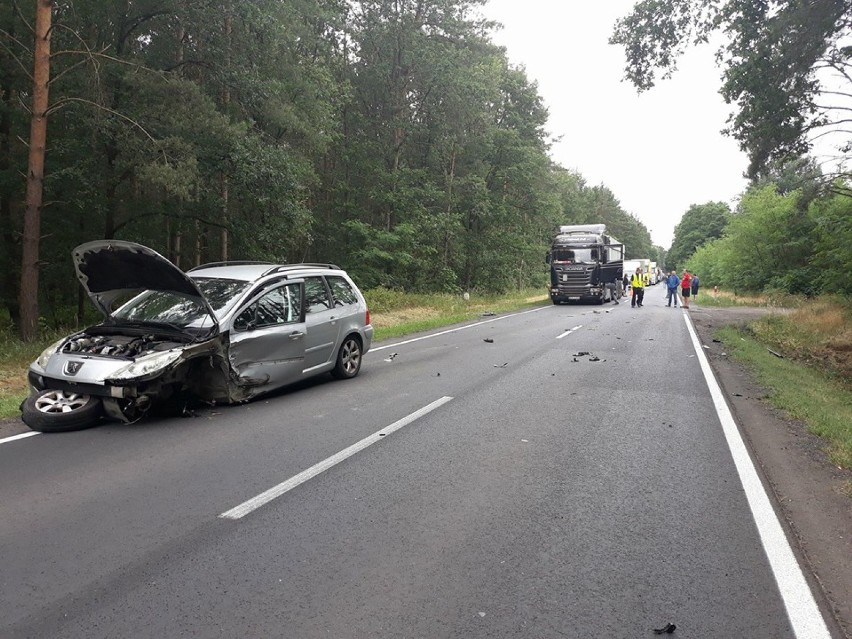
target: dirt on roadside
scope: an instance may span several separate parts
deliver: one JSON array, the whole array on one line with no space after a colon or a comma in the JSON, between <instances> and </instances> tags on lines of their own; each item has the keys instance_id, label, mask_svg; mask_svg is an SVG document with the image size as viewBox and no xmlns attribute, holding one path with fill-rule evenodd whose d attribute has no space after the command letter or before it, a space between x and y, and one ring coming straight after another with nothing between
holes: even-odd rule
<instances>
[{"instance_id":1,"label":"dirt on roadside","mask_svg":"<svg viewBox=\"0 0 852 639\"><path fill-rule=\"evenodd\" d=\"M745 368L727 357L724 343L713 342L715 331L725 325L746 323L769 313L782 311L775 309L738 307L717 308L692 305L688 311L713 369L764 482L783 518L788 537L803 566L810 569L806 576L816 591L822 591L826 597L820 604L826 614L836 621L837 626L831 629L836 636L852 639L852 498L846 492L852 483L852 471L840 469L830 463L823 450L823 440L808 432L804 424L788 418L765 400L766 390L760 387Z\"/></svg>"}]
</instances>

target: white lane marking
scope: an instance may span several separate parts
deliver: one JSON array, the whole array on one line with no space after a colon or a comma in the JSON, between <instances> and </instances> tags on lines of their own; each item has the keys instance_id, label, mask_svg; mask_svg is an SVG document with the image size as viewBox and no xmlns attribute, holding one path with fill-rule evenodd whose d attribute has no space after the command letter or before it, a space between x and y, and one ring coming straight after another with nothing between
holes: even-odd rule
<instances>
[{"instance_id":1,"label":"white lane marking","mask_svg":"<svg viewBox=\"0 0 852 639\"><path fill-rule=\"evenodd\" d=\"M457 332L485 324L498 321L512 317L540 311L551 307L547 306L543 306L531 310L510 314L464 326L451 329L432 334L373 348L372 346L367 354L389 348L393 348L399 346L452 333Z\"/></svg>"},{"instance_id":2,"label":"white lane marking","mask_svg":"<svg viewBox=\"0 0 852 639\"><path fill-rule=\"evenodd\" d=\"M251 499L219 515L220 518L236 520L241 518L312 478L382 439L450 401L452 397L445 396L437 400L350 446L281 483L271 488Z\"/></svg>"},{"instance_id":3,"label":"white lane marking","mask_svg":"<svg viewBox=\"0 0 852 639\"><path fill-rule=\"evenodd\" d=\"M688 313L683 315L716 408L722 427L761 539L762 543L796 637L800 639L831 639L831 636L801 569L790 546L756 470L708 361Z\"/></svg>"},{"instance_id":4,"label":"white lane marking","mask_svg":"<svg viewBox=\"0 0 852 639\"><path fill-rule=\"evenodd\" d=\"M0 444L2 444L29 437L42 434L38 432L27 432L1 439L0 440Z\"/></svg>"},{"instance_id":5,"label":"white lane marking","mask_svg":"<svg viewBox=\"0 0 852 639\"><path fill-rule=\"evenodd\" d=\"M578 325L570 329L569 329L564 332L555 338L557 339L561 339L582 328L582 325Z\"/></svg>"}]
</instances>

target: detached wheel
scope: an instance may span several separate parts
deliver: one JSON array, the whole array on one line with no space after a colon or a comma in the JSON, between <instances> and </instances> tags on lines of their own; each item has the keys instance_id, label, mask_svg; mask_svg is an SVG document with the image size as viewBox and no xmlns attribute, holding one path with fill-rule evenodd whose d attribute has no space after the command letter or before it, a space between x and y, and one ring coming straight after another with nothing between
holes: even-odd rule
<instances>
[{"instance_id":1,"label":"detached wheel","mask_svg":"<svg viewBox=\"0 0 852 639\"><path fill-rule=\"evenodd\" d=\"M22 420L33 430L41 432L66 432L85 429L95 426L103 413L103 407L99 397L56 390L44 390L35 395L28 396L22 405Z\"/></svg>"},{"instance_id":2,"label":"detached wheel","mask_svg":"<svg viewBox=\"0 0 852 639\"><path fill-rule=\"evenodd\" d=\"M332 375L336 378L341 379L347 379L355 377L358 373L360 369L362 357L361 342L356 338L350 335L344 341L339 350L335 367L332 371Z\"/></svg>"}]
</instances>

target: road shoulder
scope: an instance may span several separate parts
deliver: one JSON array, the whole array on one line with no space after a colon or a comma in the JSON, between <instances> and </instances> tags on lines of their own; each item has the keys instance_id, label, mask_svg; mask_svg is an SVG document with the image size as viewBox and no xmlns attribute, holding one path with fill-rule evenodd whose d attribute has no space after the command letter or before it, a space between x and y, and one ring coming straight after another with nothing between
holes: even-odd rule
<instances>
[{"instance_id":1,"label":"road shoulder","mask_svg":"<svg viewBox=\"0 0 852 639\"><path fill-rule=\"evenodd\" d=\"M771 491L799 557L810 570L809 580L821 589L843 636L852 639L852 499L843 493L844 484L852 480L852 472L840 469L831 464L822 450L823 440L807 432L805 425L784 415L765 400L766 390L757 384L745 367L727 357L724 344L713 342L714 332L721 326L749 321L769 311L765 309L711 308L693 306L689 312L706 354L767 488Z\"/></svg>"}]
</instances>

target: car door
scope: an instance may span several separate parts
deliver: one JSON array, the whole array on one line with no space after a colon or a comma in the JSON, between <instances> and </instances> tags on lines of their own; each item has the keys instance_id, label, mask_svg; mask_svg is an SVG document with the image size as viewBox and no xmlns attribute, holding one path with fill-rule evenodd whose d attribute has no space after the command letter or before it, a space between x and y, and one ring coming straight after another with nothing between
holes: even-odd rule
<instances>
[{"instance_id":1,"label":"car door","mask_svg":"<svg viewBox=\"0 0 852 639\"><path fill-rule=\"evenodd\" d=\"M339 334L339 318L342 312L334 307L323 277L319 276L304 277L306 338L305 349L305 372L307 373L333 362L336 351Z\"/></svg>"},{"instance_id":2,"label":"car door","mask_svg":"<svg viewBox=\"0 0 852 639\"><path fill-rule=\"evenodd\" d=\"M278 286L262 293L235 314L230 332L229 361L238 378L238 384L242 386L253 386L259 389L272 389L301 379L305 365L306 327L302 310L302 284L298 282Z\"/></svg>"}]
</instances>

